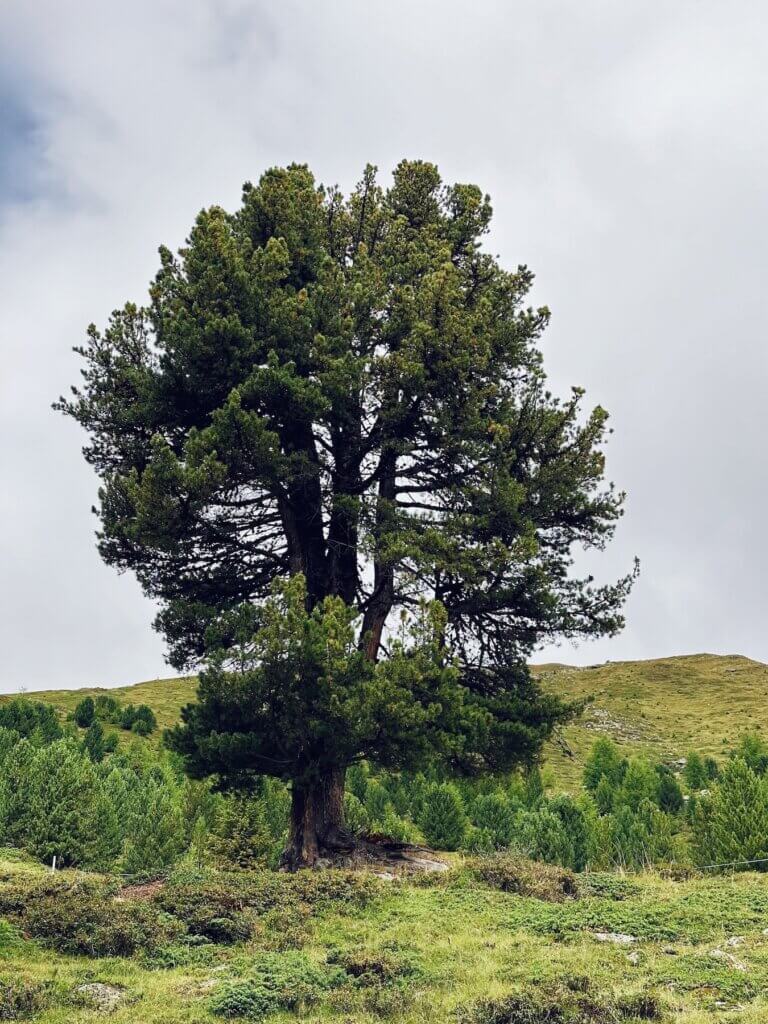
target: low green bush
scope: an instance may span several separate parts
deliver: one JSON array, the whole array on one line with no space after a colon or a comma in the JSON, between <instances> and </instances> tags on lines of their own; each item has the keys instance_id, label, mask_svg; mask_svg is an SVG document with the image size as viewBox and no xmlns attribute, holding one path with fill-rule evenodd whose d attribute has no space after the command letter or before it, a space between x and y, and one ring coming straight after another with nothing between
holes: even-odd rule
<instances>
[{"instance_id":1,"label":"low green bush","mask_svg":"<svg viewBox=\"0 0 768 1024\"><path fill-rule=\"evenodd\" d=\"M230 1019L262 1020L265 1016L281 1008L276 996L254 981L248 980L225 983L209 1001L209 1009L212 1014Z\"/></svg>"},{"instance_id":2,"label":"low green bush","mask_svg":"<svg viewBox=\"0 0 768 1024\"><path fill-rule=\"evenodd\" d=\"M382 883L372 875L351 871L329 870L313 872L303 871L287 878L287 890L296 898L316 907L333 904L336 911L340 906L349 909L359 909L367 906L382 892Z\"/></svg>"},{"instance_id":3,"label":"low green bush","mask_svg":"<svg viewBox=\"0 0 768 1024\"><path fill-rule=\"evenodd\" d=\"M169 970L181 967L205 967L215 963L218 956L217 948L202 936L183 936L178 942L158 947L152 951L142 955L141 963L144 968L151 970Z\"/></svg>"},{"instance_id":4,"label":"low green bush","mask_svg":"<svg viewBox=\"0 0 768 1024\"><path fill-rule=\"evenodd\" d=\"M29 901L19 916L19 924L25 933L62 952L96 957L105 956L129 956L138 951L150 951L177 938L184 930L180 922L150 905L141 901L119 902L104 893L85 887L74 887L68 890L41 895Z\"/></svg>"},{"instance_id":5,"label":"low green bush","mask_svg":"<svg viewBox=\"0 0 768 1024\"><path fill-rule=\"evenodd\" d=\"M209 1004L210 1011L217 1016L258 1020L282 1009L293 1010L316 1003L324 993L345 983L348 975L340 968L332 965L316 964L301 952L289 951L282 953L260 953L253 962L248 977L242 980L226 983L212 997Z\"/></svg>"},{"instance_id":6,"label":"low green bush","mask_svg":"<svg viewBox=\"0 0 768 1024\"><path fill-rule=\"evenodd\" d=\"M64 896L74 890L104 899L112 896L119 890L119 883L114 881L85 878L75 884L67 875L58 873L53 875L35 876L28 878L18 878L0 886L0 915L12 918L18 918L26 908L36 901L50 897Z\"/></svg>"},{"instance_id":7,"label":"low green bush","mask_svg":"<svg viewBox=\"0 0 768 1024\"><path fill-rule=\"evenodd\" d=\"M579 895L583 897L591 896L606 898L619 901L630 898L640 891L639 886L634 882L617 874L608 872L590 872L579 876L577 882Z\"/></svg>"},{"instance_id":8,"label":"low green bush","mask_svg":"<svg viewBox=\"0 0 768 1024\"><path fill-rule=\"evenodd\" d=\"M47 1008L51 1001L51 985L33 981L17 976L0 977L0 1020L21 1020L34 1017Z\"/></svg>"},{"instance_id":9,"label":"low green bush","mask_svg":"<svg viewBox=\"0 0 768 1024\"><path fill-rule=\"evenodd\" d=\"M181 921L192 935L202 936L216 943L233 943L249 939L253 930L253 915L246 912L246 905L242 895L229 886L213 883L198 883L166 887L156 899L156 903L165 911Z\"/></svg>"},{"instance_id":10,"label":"low green bush","mask_svg":"<svg viewBox=\"0 0 768 1024\"><path fill-rule=\"evenodd\" d=\"M459 1010L457 1014L458 1024L619 1024L626 1021L659 1020L663 1018L662 1008L657 998L651 994L637 995L618 999L594 997L588 994L565 991L546 996L538 994L532 995L525 993L481 1001Z\"/></svg>"},{"instance_id":11,"label":"low green bush","mask_svg":"<svg viewBox=\"0 0 768 1024\"><path fill-rule=\"evenodd\" d=\"M422 973L420 966L412 953L396 948L385 948L372 951L358 949L348 950L332 949L328 955L328 963L340 967L361 985L402 983L419 977Z\"/></svg>"},{"instance_id":12,"label":"low green bush","mask_svg":"<svg viewBox=\"0 0 768 1024\"><path fill-rule=\"evenodd\" d=\"M501 853L492 856L474 858L468 861L468 867L475 877L493 888L523 896L528 896L549 902L559 902L579 896L576 876L569 870L531 860L508 853Z\"/></svg>"}]
</instances>

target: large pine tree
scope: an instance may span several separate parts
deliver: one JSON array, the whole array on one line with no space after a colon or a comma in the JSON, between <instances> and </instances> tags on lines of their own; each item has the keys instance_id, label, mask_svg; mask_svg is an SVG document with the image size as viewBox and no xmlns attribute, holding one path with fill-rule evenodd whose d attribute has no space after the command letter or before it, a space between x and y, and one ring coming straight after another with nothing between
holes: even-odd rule
<instances>
[{"instance_id":1,"label":"large pine tree","mask_svg":"<svg viewBox=\"0 0 768 1024\"><path fill-rule=\"evenodd\" d=\"M561 711L535 691L522 666L526 655L545 638L610 635L622 626L621 608L633 574L602 588L572 574L572 550L605 545L621 512L622 496L604 483L605 411L580 415L581 390L561 402L547 391L538 342L550 313L524 305L533 277L524 266L509 273L481 245L492 215L488 198L474 185L445 186L433 164L402 161L385 191L370 166L351 196L318 186L306 166L272 169L244 188L242 205L233 215L216 206L200 213L185 246L176 256L164 248L147 307L125 306L82 347L84 383L57 406L80 422L91 436L84 455L101 476L99 549L107 563L135 572L146 592L162 605L156 624L168 640L171 663L180 668L247 638L256 626L255 614L276 582L301 575L307 614L323 607L318 622L340 615L331 598L357 613L355 643L370 664L386 655L392 612L413 613L426 598L441 606L440 658L455 658L461 670L454 685L461 700L482 708L484 727L470 730L460 714L450 727L485 740L449 745L454 765L504 767L533 753ZM292 863L311 861L341 832L343 769L371 749L351 751L329 728L308 743L297 740L276 763L251 736L252 764L232 763L232 774L278 774L293 782ZM194 728L214 733L227 690L220 664L209 683L216 707L187 722L186 751L198 774L211 769L226 781L227 759L204 756ZM261 694L265 683L252 664L250 680ZM230 713L226 729L239 736L243 728ZM281 694L266 686L277 709ZM305 680L304 697L319 684Z\"/></svg>"}]
</instances>

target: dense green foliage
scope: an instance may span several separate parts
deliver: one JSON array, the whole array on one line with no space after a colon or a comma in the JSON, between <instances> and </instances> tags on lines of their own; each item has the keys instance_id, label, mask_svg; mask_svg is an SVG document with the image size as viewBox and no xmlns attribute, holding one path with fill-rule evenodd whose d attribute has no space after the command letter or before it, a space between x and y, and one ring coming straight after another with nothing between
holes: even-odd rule
<instances>
[{"instance_id":1,"label":"dense green foliage","mask_svg":"<svg viewBox=\"0 0 768 1024\"><path fill-rule=\"evenodd\" d=\"M450 782L436 763L427 770L382 771L358 761L348 774L345 803L351 826L359 833L384 834L403 841L424 842L438 849L488 853L508 851L574 870L724 863L740 868L768 866L768 749L758 737L748 735L720 768L710 766L693 776L690 756L682 773L636 758L623 758L610 740L599 738L585 766L583 791L575 796L551 793L550 781L536 769ZM177 866L199 871L216 866L238 871L276 864L288 826L290 794L286 784L269 778L259 780L250 796L215 793L208 781L189 781L175 756L137 741L116 751L94 748L96 718L83 736L63 735L53 707L20 698L4 705L5 720L20 724L28 735L0 726L0 841L26 850L43 861L115 871L134 876L158 876ZM701 791L691 790L687 779L708 783Z\"/></svg>"},{"instance_id":2,"label":"dense green foliage","mask_svg":"<svg viewBox=\"0 0 768 1024\"><path fill-rule=\"evenodd\" d=\"M603 589L569 577L571 545L602 546L611 534L623 500L602 482L606 413L598 408L579 425L580 390L562 404L546 390L538 343L550 313L523 305L533 277L524 266L507 273L481 245L493 214L488 198L474 185L445 186L431 163L402 161L384 192L370 166L351 197L317 186L307 167L274 168L244 188L240 211L203 210L178 257L161 248L161 266L145 309L129 304L114 314L105 333L90 329L81 388L58 406L85 426L92 439L85 455L102 476L100 551L109 563L134 570L147 591L165 605L158 620L180 665L238 626L221 613L265 596L273 579L302 572L311 605L333 595L365 611L364 633L379 639L389 610L422 594L441 599L448 612L448 630L460 647L498 648L504 663L545 636L614 632L628 581ZM373 562L370 581L362 570L361 558Z\"/></svg>"},{"instance_id":3,"label":"dense green foliage","mask_svg":"<svg viewBox=\"0 0 768 1024\"><path fill-rule=\"evenodd\" d=\"M141 736L148 736L157 729L157 720L151 708L147 704L134 705L130 703L124 706L115 697L108 695L99 695L95 700L89 695L77 704L70 718L81 728L90 729L96 726L95 735L103 735L103 728L100 733L98 726L102 723L114 725L124 730L131 731Z\"/></svg>"},{"instance_id":4,"label":"dense green foliage","mask_svg":"<svg viewBox=\"0 0 768 1024\"><path fill-rule=\"evenodd\" d=\"M54 708L44 703L25 698L15 698L10 702L0 705L0 729L15 733L20 737L29 738L34 736L42 742L48 742L61 738L63 732Z\"/></svg>"},{"instance_id":5,"label":"dense green foliage","mask_svg":"<svg viewBox=\"0 0 768 1024\"><path fill-rule=\"evenodd\" d=\"M384 766L417 768L439 754L446 759L461 752L461 731L483 728L483 716L465 700L457 681L457 670L442 654L440 635L445 619L434 605L403 638L395 640L387 660L372 662L358 647L350 609L339 598L327 598L308 613L302 575L280 585L261 611L262 626L241 658L238 672L228 672L220 662L201 674L199 702L183 709L183 725L169 733L169 744L182 755L192 777L219 776L222 785L249 789L259 775L273 775L298 785L309 784L317 772L337 764L350 765L368 753Z\"/></svg>"}]
</instances>

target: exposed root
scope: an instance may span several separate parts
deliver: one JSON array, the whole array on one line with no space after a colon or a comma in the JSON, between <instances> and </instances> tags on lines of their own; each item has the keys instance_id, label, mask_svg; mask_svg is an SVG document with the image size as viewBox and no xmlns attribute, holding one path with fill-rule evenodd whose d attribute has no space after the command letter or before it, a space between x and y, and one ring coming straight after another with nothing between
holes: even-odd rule
<instances>
[{"instance_id":1,"label":"exposed root","mask_svg":"<svg viewBox=\"0 0 768 1024\"><path fill-rule=\"evenodd\" d=\"M333 868L374 871L385 877L392 877L396 875L421 872L440 872L448 870L449 866L430 848L394 840L387 836L379 834L370 834L356 839L354 843L343 848L322 848L319 857L311 866L315 869Z\"/></svg>"}]
</instances>

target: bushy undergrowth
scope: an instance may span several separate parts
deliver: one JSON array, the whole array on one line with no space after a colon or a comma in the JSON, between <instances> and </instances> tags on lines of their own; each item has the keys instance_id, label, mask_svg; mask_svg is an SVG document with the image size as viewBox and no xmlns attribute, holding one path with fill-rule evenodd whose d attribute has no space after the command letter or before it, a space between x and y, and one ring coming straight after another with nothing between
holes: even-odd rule
<instances>
[{"instance_id":1,"label":"bushy undergrowth","mask_svg":"<svg viewBox=\"0 0 768 1024\"><path fill-rule=\"evenodd\" d=\"M0 951L20 943L22 934L61 952L94 957L143 955L145 962L154 967L206 962L206 954L198 951L206 944L226 945L247 941L258 930L263 944L287 951L303 944L306 924L311 915L329 910L343 914L367 908L381 891L381 882L367 875L351 872L308 872L293 876L266 871L222 874L204 881L165 884L156 889L122 890L119 881L89 877L75 879L65 874L35 877L0 885L0 914L5 918L0 929Z\"/></svg>"},{"instance_id":2,"label":"bushy undergrowth","mask_svg":"<svg viewBox=\"0 0 768 1024\"><path fill-rule=\"evenodd\" d=\"M574 871L640 870L652 866L678 870L697 865L724 864L735 867L768 867L768 747L755 736L746 737L722 766L692 751L681 768L623 756L608 738L598 738L585 765L582 791L576 795L552 794L549 782L535 767L526 774L450 780L433 773L375 772L363 762L348 771L345 805L352 832L428 844L437 849L487 855L502 851ZM26 850L40 860L143 878L156 878L174 872L195 877L210 869L247 871L276 865L285 840L290 799L287 786L278 780L264 778L250 795L226 796L214 792L208 784L185 779L175 756L136 741L117 750L101 723L151 722L142 708L124 707L107 694L81 701L70 722L62 726L53 707L21 697L0 706L0 842ZM244 920L205 926L235 941L246 933Z\"/></svg>"},{"instance_id":3,"label":"bushy undergrowth","mask_svg":"<svg viewBox=\"0 0 768 1024\"><path fill-rule=\"evenodd\" d=\"M247 913L247 903L237 889L225 884L199 883L183 886L172 886L165 889L157 899L157 904L164 910L184 923L190 934L203 937L217 943L234 943L249 938L253 931L254 919L252 914Z\"/></svg>"},{"instance_id":4,"label":"bushy undergrowth","mask_svg":"<svg viewBox=\"0 0 768 1024\"><path fill-rule=\"evenodd\" d=\"M381 985L399 985L408 984L422 976L422 970L414 952L391 946L374 950L362 949L330 949L328 956L328 964L337 965L360 986Z\"/></svg>"},{"instance_id":5,"label":"bushy undergrowth","mask_svg":"<svg viewBox=\"0 0 768 1024\"><path fill-rule=\"evenodd\" d=\"M571 871L553 866L528 860L518 856L500 853L494 855L470 860L467 865L476 878L501 891L535 898L551 902L561 902L566 899L576 898L578 891L576 878Z\"/></svg>"},{"instance_id":6,"label":"bushy undergrowth","mask_svg":"<svg viewBox=\"0 0 768 1024\"><path fill-rule=\"evenodd\" d=\"M184 929L181 923L147 903L137 901L120 902L99 886L76 886L69 889L32 892L18 916L19 925L25 933L62 952L96 957L111 956L129 956L139 951L149 952L179 937Z\"/></svg>"},{"instance_id":7,"label":"bushy undergrowth","mask_svg":"<svg viewBox=\"0 0 768 1024\"><path fill-rule=\"evenodd\" d=\"M327 992L343 984L348 977L342 968L332 965L315 963L298 950L281 953L261 953L251 962L248 977L223 984L210 1000L209 1009L213 1014L227 1018L241 1018L257 1020L282 1009L294 1010L314 1004Z\"/></svg>"},{"instance_id":8,"label":"bushy undergrowth","mask_svg":"<svg viewBox=\"0 0 768 1024\"><path fill-rule=\"evenodd\" d=\"M36 1017L40 1013L47 1008L51 1001L52 993L52 987L50 983L43 983L16 976L0 976L0 1021L24 1020Z\"/></svg>"},{"instance_id":9,"label":"bushy undergrowth","mask_svg":"<svg viewBox=\"0 0 768 1024\"><path fill-rule=\"evenodd\" d=\"M457 1015L457 1024L619 1024L623 1022L658 1021L663 1019L663 1010L655 996L648 994L639 994L614 1000L602 997L593 996L588 992L566 991L550 996L522 993L495 999L483 1000L460 1010Z\"/></svg>"}]
</instances>

